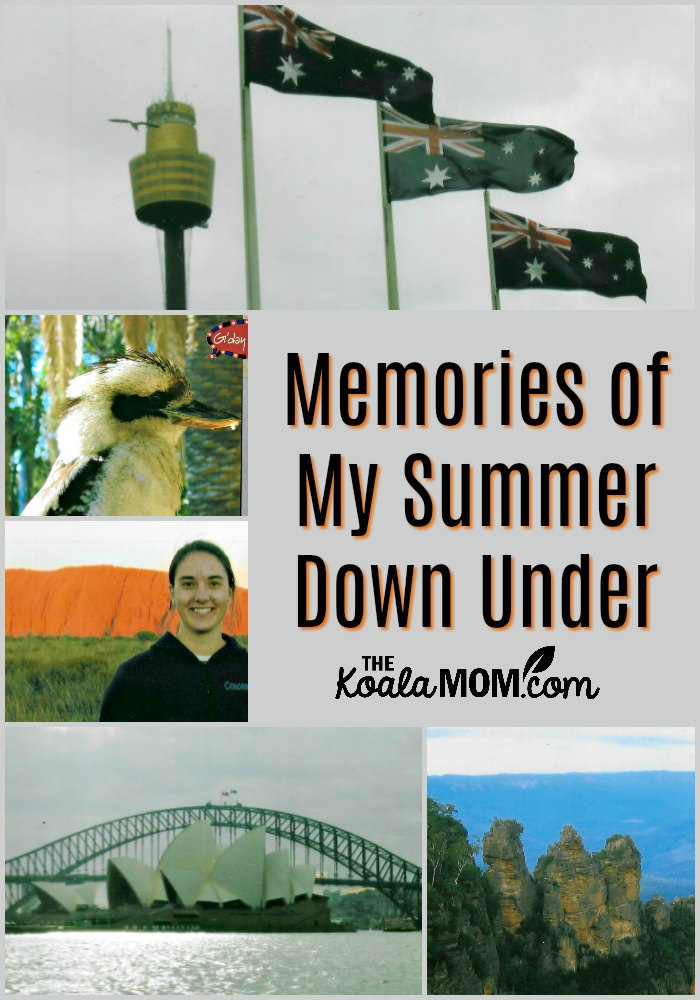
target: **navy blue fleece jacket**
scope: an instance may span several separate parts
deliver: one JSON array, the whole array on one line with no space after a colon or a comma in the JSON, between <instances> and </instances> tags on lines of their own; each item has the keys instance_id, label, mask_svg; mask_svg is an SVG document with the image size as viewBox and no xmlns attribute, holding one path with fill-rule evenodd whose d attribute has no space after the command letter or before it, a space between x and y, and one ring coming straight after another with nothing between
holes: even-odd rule
<instances>
[{"instance_id":1,"label":"navy blue fleece jacket","mask_svg":"<svg viewBox=\"0 0 700 1000\"><path fill-rule=\"evenodd\" d=\"M105 691L100 712L100 722L129 721L170 722L181 721L248 721L248 701L247 651L233 637L222 635L225 645L204 664L172 634L168 632L148 649L120 666Z\"/></svg>"}]
</instances>

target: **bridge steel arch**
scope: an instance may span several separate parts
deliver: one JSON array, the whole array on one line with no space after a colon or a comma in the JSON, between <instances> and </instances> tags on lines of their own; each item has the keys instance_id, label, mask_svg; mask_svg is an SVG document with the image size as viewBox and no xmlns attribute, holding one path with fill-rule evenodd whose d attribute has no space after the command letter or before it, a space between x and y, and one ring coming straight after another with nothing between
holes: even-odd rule
<instances>
[{"instance_id":1,"label":"bridge steel arch","mask_svg":"<svg viewBox=\"0 0 700 1000\"><path fill-rule=\"evenodd\" d=\"M324 863L332 866L333 874L317 878L318 883L360 885L378 889L419 926L421 913L421 870L419 866L404 859L375 843L341 828L300 815L238 804L232 805L206 804L145 812L102 823L74 833L6 861L6 887L10 898L6 916L13 916L31 897L30 883L34 881L59 881L74 882L104 880L104 872L96 874L96 862L126 845L162 834L181 830L195 822L206 821L213 827L246 830L263 824L279 845L284 840L303 848L306 853L315 852ZM86 870L92 861L93 873Z\"/></svg>"}]
</instances>

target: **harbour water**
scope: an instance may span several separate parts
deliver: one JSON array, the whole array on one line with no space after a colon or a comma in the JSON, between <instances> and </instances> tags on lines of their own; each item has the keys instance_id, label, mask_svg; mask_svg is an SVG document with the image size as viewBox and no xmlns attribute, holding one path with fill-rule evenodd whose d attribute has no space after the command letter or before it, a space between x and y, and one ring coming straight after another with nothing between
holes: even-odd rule
<instances>
[{"instance_id":1,"label":"harbour water","mask_svg":"<svg viewBox=\"0 0 700 1000\"><path fill-rule=\"evenodd\" d=\"M11 935L5 938L5 974L7 994L128 994L132 995L185 994L418 994L421 989L421 936L419 932L397 933L371 932L320 934L246 934L106 931L102 932L57 932Z\"/></svg>"}]
</instances>

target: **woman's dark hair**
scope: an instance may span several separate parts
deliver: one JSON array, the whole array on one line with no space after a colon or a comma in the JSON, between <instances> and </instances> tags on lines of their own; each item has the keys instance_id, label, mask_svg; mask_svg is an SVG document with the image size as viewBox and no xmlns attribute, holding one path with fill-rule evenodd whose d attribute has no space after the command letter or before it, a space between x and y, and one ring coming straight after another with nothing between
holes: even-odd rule
<instances>
[{"instance_id":1,"label":"woman's dark hair","mask_svg":"<svg viewBox=\"0 0 700 1000\"><path fill-rule=\"evenodd\" d=\"M169 581L171 588L174 584L177 568L186 556L194 552L203 552L214 556L221 562L226 571L230 589L235 592L235 578L229 558L223 550L215 543L204 540L194 540L179 548L172 559L169 569Z\"/></svg>"}]
</instances>

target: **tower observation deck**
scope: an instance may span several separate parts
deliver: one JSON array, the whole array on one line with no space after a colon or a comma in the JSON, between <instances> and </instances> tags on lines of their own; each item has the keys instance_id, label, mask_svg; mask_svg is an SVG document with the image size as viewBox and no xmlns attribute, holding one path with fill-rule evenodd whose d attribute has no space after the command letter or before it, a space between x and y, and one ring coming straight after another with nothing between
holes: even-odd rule
<instances>
[{"instance_id":1,"label":"tower observation deck","mask_svg":"<svg viewBox=\"0 0 700 1000\"><path fill-rule=\"evenodd\" d=\"M204 226L211 215L215 164L213 158L199 151L194 107L174 99L172 80L171 33L168 27L167 91L165 100L149 105L146 115L146 152L132 159L129 164L135 212L139 221L163 230L165 243L165 305L167 309L186 309L184 231L196 226Z\"/></svg>"}]
</instances>

